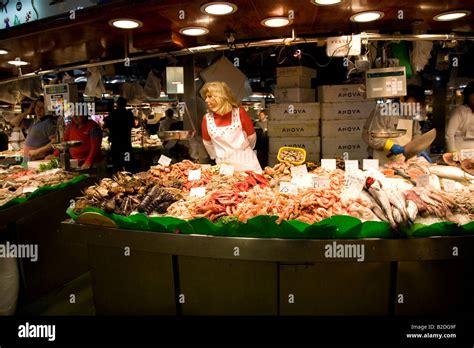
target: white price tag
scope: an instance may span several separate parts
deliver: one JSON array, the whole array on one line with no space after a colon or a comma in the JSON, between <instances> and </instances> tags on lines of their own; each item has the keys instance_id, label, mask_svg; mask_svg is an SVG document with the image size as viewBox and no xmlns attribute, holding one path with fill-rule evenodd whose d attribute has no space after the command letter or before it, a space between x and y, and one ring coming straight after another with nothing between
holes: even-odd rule
<instances>
[{"instance_id":1,"label":"white price tag","mask_svg":"<svg viewBox=\"0 0 474 348\"><path fill-rule=\"evenodd\" d=\"M220 168L219 174L220 173L221 175L232 176L234 173L234 166L230 165L228 165L222 164Z\"/></svg>"},{"instance_id":2,"label":"white price tag","mask_svg":"<svg viewBox=\"0 0 474 348\"><path fill-rule=\"evenodd\" d=\"M460 159L461 161L465 159L474 159L474 149L465 149L460 151Z\"/></svg>"},{"instance_id":3,"label":"white price tag","mask_svg":"<svg viewBox=\"0 0 474 348\"><path fill-rule=\"evenodd\" d=\"M346 173L346 177L345 175L346 181L346 187L353 187L351 188L358 190L360 193L363 189L365 184L365 178L361 176L356 173Z\"/></svg>"},{"instance_id":4,"label":"white price tag","mask_svg":"<svg viewBox=\"0 0 474 348\"><path fill-rule=\"evenodd\" d=\"M298 189L297 185L291 182L280 182L279 191L281 193L298 195Z\"/></svg>"},{"instance_id":5,"label":"white price tag","mask_svg":"<svg viewBox=\"0 0 474 348\"><path fill-rule=\"evenodd\" d=\"M193 197L204 197L206 194L206 188L204 187L197 187L195 188L191 188L190 192L190 196Z\"/></svg>"},{"instance_id":6,"label":"white price tag","mask_svg":"<svg viewBox=\"0 0 474 348\"><path fill-rule=\"evenodd\" d=\"M429 185L430 181L430 176L426 174L424 175L419 175L416 179L416 186L419 187L424 187Z\"/></svg>"},{"instance_id":7,"label":"white price tag","mask_svg":"<svg viewBox=\"0 0 474 348\"><path fill-rule=\"evenodd\" d=\"M201 169L196 169L198 170L190 170L188 174L188 180L191 181L196 180L200 180L201 178Z\"/></svg>"},{"instance_id":8,"label":"white price tag","mask_svg":"<svg viewBox=\"0 0 474 348\"><path fill-rule=\"evenodd\" d=\"M455 181L448 179L443 178L442 180L443 184L443 187L446 192L451 192L456 191L456 185Z\"/></svg>"},{"instance_id":9,"label":"white price tag","mask_svg":"<svg viewBox=\"0 0 474 348\"><path fill-rule=\"evenodd\" d=\"M348 172L354 172L358 171L359 167L359 163L358 160L346 160L345 163L345 171Z\"/></svg>"},{"instance_id":10,"label":"white price tag","mask_svg":"<svg viewBox=\"0 0 474 348\"><path fill-rule=\"evenodd\" d=\"M164 155L161 155L158 161L158 164L160 164L164 166L169 166L172 160L172 159Z\"/></svg>"},{"instance_id":11,"label":"white price tag","mask_svg":"<svg viewBox=\"0 0 474 348\"><path fill-rule=\"evenodd\" d=\"M37 190L38 188L39 187L27 186L29 187L24 187L22 190L23 193L31 193Z\"/></svg>"},{"instance_id":12,"label":"white price tag","mask_svg":"<svg viewBox=\"0 0 474 348\"><path fill-rule=\"evenodd\" d=\"M306 165L302 164L304 165L302 165L291 167L291 171L292 177L302 177L307 175L308 173Z\"/></svg>"},{"instance_id":13,"label":"white price tag","mask_svg":"<svg viewBox=\"0 0 474 348\"><path fill-rule=\"evenodd\" d=\"M321 176L317 177L313 177L312 180L312 187L318 189L322 190L331 188L330 187L330 178L326 176Z\"/></svg>"},{"instance_id":14,"label":"white price tag","mask_svg":"<svg viewBox=\"0 0 474 348\"><path fill-rule=\"evenodd\" d=\"M414 185L408 182L404 179L396 178L384 178L383 180L383 184L384 188L387 187L393 190L400 191L404 192L405 191L412 189Z\"/></svg>"},{"instance_id":15,"label":"white price tag","mask_svg":"<svg viewBox=\"0 0 474 348\"><path fill-rule=\"evenodd\" d=\"M337 170L336 169L336 159L322 159L321 162L321 167L326 170L329 171Z\"/></svg>"},{"instance_id":16,"label":"white price tag","mask_svg":"<svg viewBox=\"0 0 474 348\"><path fill-rule=\"evenodd\" d=\"M371 170L369 169L378 170L379 168L379 160L377 159L363 159L363 170Z\"/></svg>"},{"instance_id":17,"label":"white price tag","mask_svg":"<svg viewBox=\"0 0 474 348\"><path fill-rule=\"evenodd\" d=\"M291 183L293 183L299 188L304 189L312 187L312 179L314 175L307 174L305 175L292 176Z\"/></svg>"}]
</instances>

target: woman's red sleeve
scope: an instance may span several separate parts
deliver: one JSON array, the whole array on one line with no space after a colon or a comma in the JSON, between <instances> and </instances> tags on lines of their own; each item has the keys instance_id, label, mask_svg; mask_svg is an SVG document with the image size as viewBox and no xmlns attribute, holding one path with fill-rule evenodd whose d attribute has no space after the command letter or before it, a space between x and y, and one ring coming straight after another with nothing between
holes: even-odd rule
<instances>
[{"instance_id":1,"label":"woman's red sleeve","mask_svg":"<svg viewBox=\"0 0 474 348\"><path fill-rule=\"evenodd\" d=\"M202 139L206 141L211 141L210 135L209 135L207 127L207 123L206 116L204 116L202 122Z\"/></svg>"},{"instance_id":2,"label":"woman's red sleeve","mask_svg":"<svg viewBox=\"0 0 474 348\"><path fill-rule=\"evenodd\" d=\"M255 133L255 131L252 120L250 118L245 110L246 109L240 108L240 118L243 129L246 133L249 136Z\"/></svg>"}]
</instances>

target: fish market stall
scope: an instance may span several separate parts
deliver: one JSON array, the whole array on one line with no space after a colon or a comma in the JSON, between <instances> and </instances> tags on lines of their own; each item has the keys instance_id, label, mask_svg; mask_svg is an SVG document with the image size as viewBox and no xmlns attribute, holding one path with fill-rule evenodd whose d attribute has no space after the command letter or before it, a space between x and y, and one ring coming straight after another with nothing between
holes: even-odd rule
<instances>
[{"instance_id":1,"label":"fish market stall","mask_svg":"<svg viewBox=\"0 0 474 348\"><path fill-rule=\"evenodd\" d=\"M474 298L465 290L472 288L474 235L472 186L469 174L452 174L454 167L429 164L420 157L381 168L368 166L364 171L342 160L295 165L285 162L264 169L263 173L237 172L227 166L207 166L185 161L167 166L159 165L139 174L119 173L88 188L67 211L72 220L62 223L62 238L87 244L93 280L94 297L97 313L110 314L145 314L314 315L398 315L452 313L460 308L472 308Z\"/></svg>"},{"instance_id":2,"label":"fish market stall","mask_svg":"<svg viewBox=\"0 0 474 348\"><path fill-rule=\"evenodd\" d=\"M60 169L47 170L43 172L25 169L19 166L13 166L0 171L1 186L0 191L0 241L7 243L16 247L27 245L37 247L37 261L30 258L18 258L21 280L21 291L20 296L26 301L32 300L73 279L87 270L87 259L86 250L83 245L58 240L58 228L60 223L65 217L65 210L70 203L71 199L80 194L81 190L93 181L89 176L76 173L66 172Z\"/></svg>"},{"instance_id":3,"label":"fish market stall","mask_svg":"<svg viewBox=\"0 0 474 348\"><path fill-rule=\"evenodd\" d=\"M9 167L7 166L18 164L22 161L23 152L21 151L5 150L7 151L4 151L0 152L0 166Z\"/></svg>"}]
</instances>

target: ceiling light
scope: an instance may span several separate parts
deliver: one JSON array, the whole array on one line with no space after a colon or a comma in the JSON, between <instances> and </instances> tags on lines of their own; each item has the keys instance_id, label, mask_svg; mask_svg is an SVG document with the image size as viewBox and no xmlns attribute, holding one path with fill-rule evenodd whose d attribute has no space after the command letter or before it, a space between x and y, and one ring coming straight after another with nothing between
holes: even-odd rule
<instances>
[{"instance_id":1,"label":"ceiling light","mask_svg":"<svg viewBox=\"0 0 474 348\"><path fill-rule=\"evenodd\" d=\"M262 20L261 23L262 25L268 27L283 27L288 25L292 23L292 22L289 18L285 17L272 17Z\"/></svg>"},{"instance_id":2,"label":"ceiling light","mask_svg":"<svg viewBox=\"0 0 474 348\"><path fill-rule=\"evenodd\" d=\"M209 33L209 31L207 28L201 27L187 27L179 30L180 33L185 35L192 36L199 36L204 35Z\"/></svg>"},{"instance_id":3,"label":"ceiling light","mask_svg":"<svg viewBox=\"0 0 474 348\"><path fill-rule=\"evenodd\" d=\"M5 55L9 53L10 52L4 49L0 49L0 55Z\"/></svg>"},{"instance_id":4,"label":"ceiling light","mask_svg":"<svg viewBox=\"0 0 474 348\"><path fill-rule=\"evenodd\" d=\"M237 6L234 4L227 2L211 2L201 6L201 11L208 14L213 15L225 15L233 13L237 11Z\"/></svg>"},{"instance_id":5,"label":"ceiling light","mask_svg":"<svg viewBox=\"0 0 474 348\"><path fill-rule=\"evenodd\" d=\"M461 10L457 11L452 11L441 13L432 18L436 21L450 21L459 19L467 16L471 14L471 11L465 10Z\"/></svg>"},{"instance_id":6,"label":"ceiling light","mask_svg":"<svg viewBox=\"0 0 474 348\"><path fill-rule=\"evenodd\" d=\"M133 29L138 28L143 26L143 22L133 19L128 19L122 18L120 19L114 19L109 21L109 25L122 29Z\"/></svg>"},{"instance_id":7,"label":"ceiling light","mask_svg":"<svg viewBox=\"0 0 474 348\"><path fill-rule=\"evenodd\" d=\"M331 5L338 4L342 2L342 0L311 0L311 4L312 3L316 5L321 5L323 6L327 5Z\"/></svg>"},{"instance_id":8,"label":"ceiling light","mask_svg":"<svg viewBox=\"0 0 474 348\"><path fill-rule=\"evenodd\" d=\"M9 64L17 66L22 66L30 64L29 62L23 61L19 58L17 58L14 60L8 61Z\"/></svg>"},{"instance_id":9,"label":"ceiling light","mask_svg":"<svg viewBox=\"0 0 474 348\"><path fill-rule=\"evenodd\" d=\"M355 14L350 17L350 20L354 22L369 22L374 21L380 19L384 16L384 13L379 11L366 11L368 12L363 12Z\"/></svg>"}]
</instances>

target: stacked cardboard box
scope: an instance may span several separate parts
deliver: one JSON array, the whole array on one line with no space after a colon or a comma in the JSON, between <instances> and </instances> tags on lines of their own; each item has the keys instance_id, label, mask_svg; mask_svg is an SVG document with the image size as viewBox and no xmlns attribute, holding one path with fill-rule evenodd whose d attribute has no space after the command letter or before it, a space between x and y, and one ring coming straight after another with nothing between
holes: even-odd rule
<instances>
[{"instance_id":1,"label":"stacked cardboard box","mask_svg":"<svg viewBox=\"0 0 474 348\"><path fill-rule=\"evenodd\" d=\"M320 104L315 102L316 96L316 91L310 87L312 79L316 77L316 70L302 66L293 66L289 67L277 68L277 87L275 91L276 104L270 104L268 127L269 145L269 165L274 165L277 161L277 156L279 148L285 146L304 148L307 153L307 161L319 161L320 157Z\"/></svg>"},{"instance_id":2,"label":"stacked cardboard box","mask_svg":"<svg viewBox=\"0 0 474 348\"><path fill-rule=\"evenodd\" d=\"M290 67L277 68L277 87L275 90L275 97L276 103L299 102L303 103L310 102L315 102L316 98L316 90L311 88L311 79L316 77L316 70L302 66L294 66Z\"/></svg>"},{"instance_id":3,"label":"stacked cardboard box","mask_svg":"<svg viewBox=\"0 0 474 348\"><path fill-rule=\"evenodd\" d=\"M370 101L365 99L365 93L361 91L361 85L333 85L329 86L320 86L318 90L318 95L321 106L321 134L322 138L321 149L323 158L328 158L343 157L344 152L348 154L350 159L360 159L367 158L367 144L363 141L362 136L363 127L370 114L375 108L375 101Z\"/></svg>"},{"instance_id":4,"label":"stacked cardboard box","mask_svg":"<svg viewBox=\"0 0 474 348\"><path fill-rule=\"evenodd\" d=\"M319 161L320 157L320 107L319 103L288 103L284 104L270 104L268 127L269 145L269 165L275 164L278 151L281 146L288 146L304 148L307 153L307 161Z\"/></svg>"}]
</instances>

